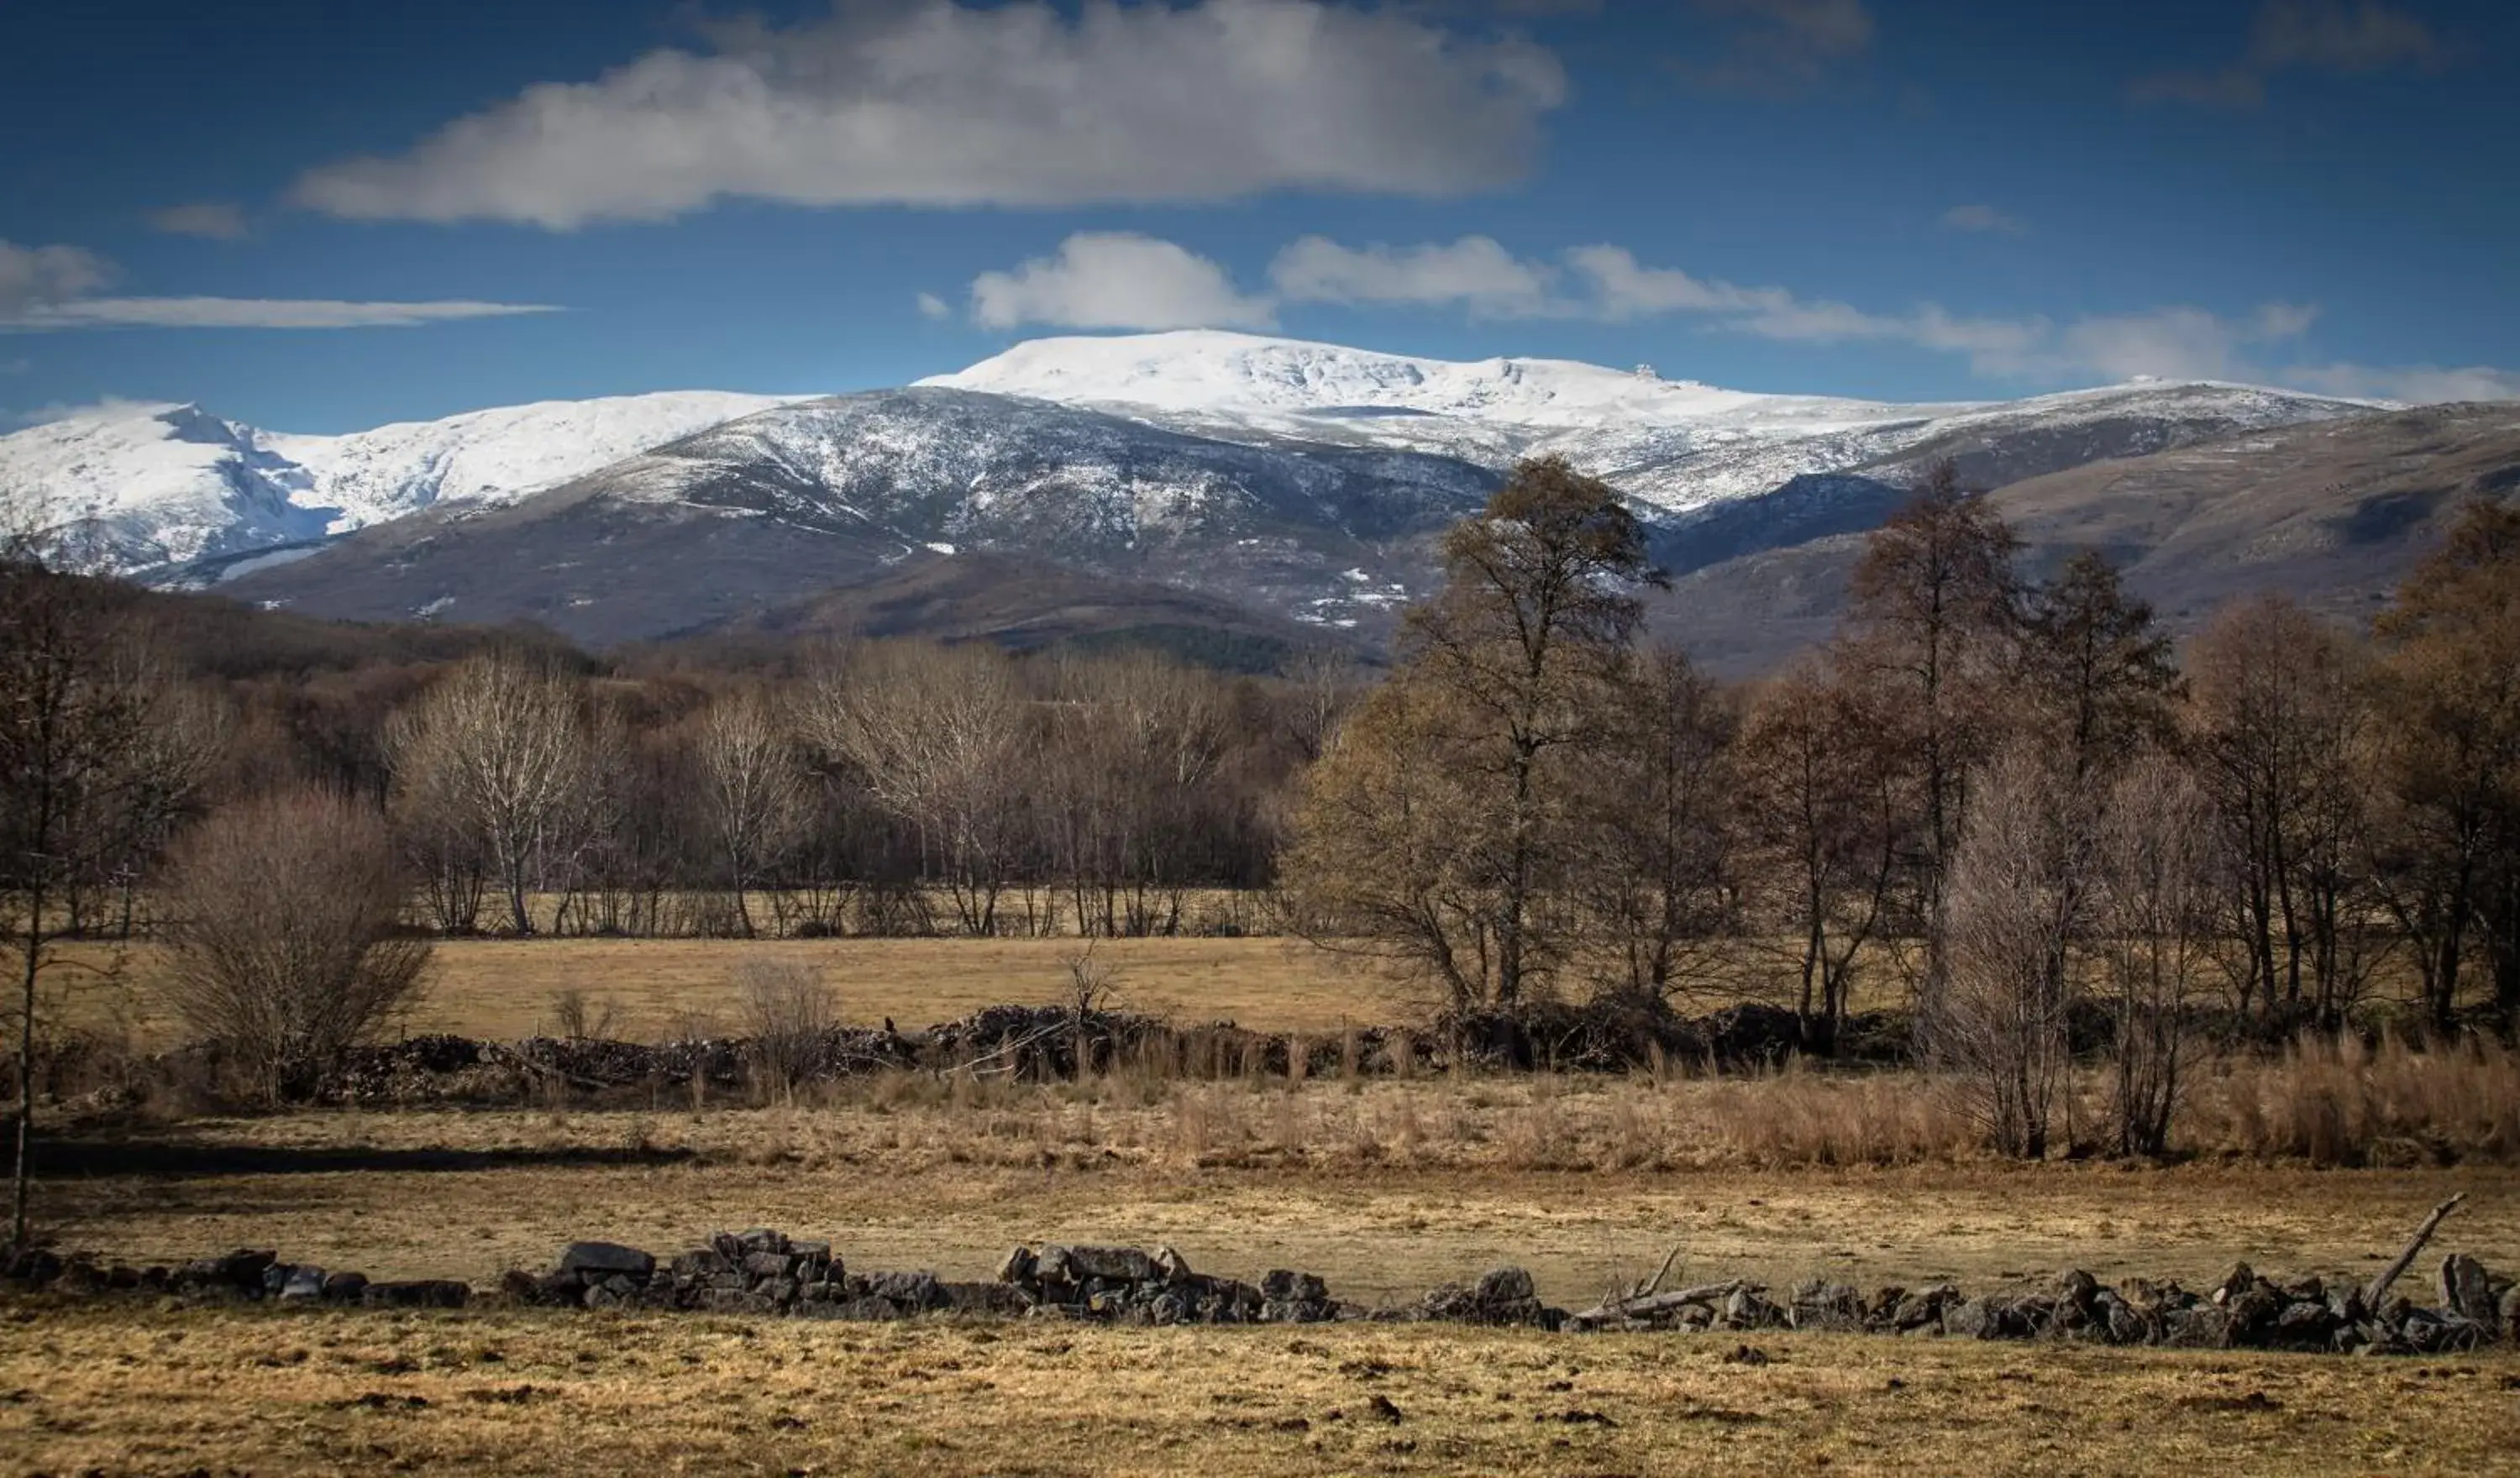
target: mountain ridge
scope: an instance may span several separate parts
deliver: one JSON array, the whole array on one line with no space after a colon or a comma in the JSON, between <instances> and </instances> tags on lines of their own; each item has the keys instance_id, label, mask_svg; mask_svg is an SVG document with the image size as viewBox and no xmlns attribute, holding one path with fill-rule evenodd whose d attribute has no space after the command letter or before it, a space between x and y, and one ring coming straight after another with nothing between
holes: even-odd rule
<instances>
[{"instance_id":1,"label":"mountain ridge","mask_svg":"<svg viewBox=\"0 0 2520 1478\"><path fill-rule=\"evenodd\" d=\"M64 528L85 564L141 576L193 562L303 544L400 517L445 501L494 501L525 495L709 425L799 398L703 390L536 402L481 409L428 422L403 422L333 436L268 430L216 416L193 402L119 405L48 422L0 438L0 507L40 510L47 525Z\"/></svg>"},{"instance_id":2,"label":"mountain ridge","mask_svg":"<svg viewBox=\"0 0 2520 1478\"><path fill-rule=\"evenodd\" d=\"M155 583L216 587L263 604L356 619L532 620L597 645L773 620L769 612L859 586L902 587L907 567L965 553L988 556L1034 593L1039 610L992 609L984 574L943 570L909 582L926 594L882 605L825 603L885 623L933 618L941 634L1012 641L1086 606L1100 629L1231 606L1265 624L1373 640L1435 580L1441 530L1478 508L1517 457L1555 453L1621 490L1686 586L1752 610L1831 601L1816 552L1878 524L1928 462L1950 457L1969 484L1997 489L2102 465L2404 415L2363 403L2208 381L2126 384L2017 400L1912 405L1736 391L1560 360L1434 361L1251 336L1206 333L1037 340L919 385L827 397L730 397L698 391L504 408L333 438L292 438L169 406L0 440L0 492L42 482L46 455L162 521L94 519ZM1762 638L1735 629L1720 639L1762 660ZM1053 564L1100 586L1064 590ZM1762 590L1741 571L1764 570L1783 586Z\"/></svg>"}]
</instances>

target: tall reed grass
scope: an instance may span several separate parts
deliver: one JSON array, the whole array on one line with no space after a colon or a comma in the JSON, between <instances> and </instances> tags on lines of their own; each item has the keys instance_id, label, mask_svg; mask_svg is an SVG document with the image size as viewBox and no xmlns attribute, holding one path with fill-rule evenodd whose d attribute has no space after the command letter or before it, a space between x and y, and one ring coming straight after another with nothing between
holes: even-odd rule
<instances>
[{"instance_id":1,"label":"tall reed grass","mask_svg":"<svg viewBox=\"0 0 2520 1478\"><path fill-rule=\"evenodd\" d=\"M1797 1065L1742 1076L1457 1074L1407 1079L1366 1075L1191 1077L1125 1058L1108 1073L1040 1084L973 1073L889 1073L805 1086L771 1134L755 1138L754 1114L717 1109L687 1122L692 1148L769 1142L781 1158L816 1161L1182 1169L1286 1168L1366 1172L1381 1167L1614 1174L1742 1166L1777 1169L1962 1163L1995 1158L1956 1081L1913 1071L1839 1074ZM2427 1050L2390 1039L2370 1046L2352 1039L2303 1039L2276 1054L2201 1061L2177 1114L2176 1154L2332 1166L2520 1161L2520 1053L2484 1041ZM2086 1141L2099 1140L2108 1080L2093 1070L2068 1084L2070 1121Z\"/></svg>"}]
</instances>

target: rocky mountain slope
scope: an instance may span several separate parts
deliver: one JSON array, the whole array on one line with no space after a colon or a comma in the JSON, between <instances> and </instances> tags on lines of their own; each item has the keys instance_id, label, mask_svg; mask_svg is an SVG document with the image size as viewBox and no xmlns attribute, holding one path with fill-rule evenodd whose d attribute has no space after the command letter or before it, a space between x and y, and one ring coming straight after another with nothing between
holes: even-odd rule
<instances>
[{"instance_id":1,"label":"rocky mountain slope","mask_svg":"<svg viewBox=\"0 0 2520 1478\"><path fill-rule=\"evenodd\" d=\"M0 507L22 520L65 529L89 565L148 577L190 562L304 544L448 502L496 502L533 492L710 425L777 404L788 398L694 390L513 406L333 436L276 433L223 419L193 405L115 406L83 413L0 437Z\"/></svg>"},{"instance_id":2,"label":"rocky mountain slope","mask_svg":"<svg viewBox=\"0 0 2520 1478\"><path fill-rule=\"evenodd\" d=\"M1372 639L1431 581L1433 536L1478 505L1516 457L1557 453L1626 492L1691 598L1684 608L1709 648L1752 666L1826 625L1843 566L1829 551L1880 521L1925 463L1948 455L1976 486L2014 487L2210 447L2162 474L2181 485L2272 446L2346 445L2389 409L2233 384L2139 383L2002 402L1917 405L1744 392L1564 361L1503 359L1459 364L1231 333L1040 339L914 388L810 400L693 392L517 407L337 437L283 436L180 406L82 417L0 438L0 502L46 505L82 532L98 564L323 615L495 622L527 617L599 644L737 625L833 592L925 582L924 602L826 602L862 624L925 609L940 632L1020 642L1083 607L1105 629L1189 599L1210 621L1235 608L1276 633L1287 622ZM2215 560L2266 572L2261 530L2200 513L2182 547L2201 552L2157 582L2182 599L2216 586ZM2362 590L2403 550L2392 533L2351 560ZM994 555L988 573L933 571L936 559ZM2166 497L2102 479L2099 504Z\"/></svg>"},{"instance_id":3,"label":"rocky mountain slope","mask_svg":"<svg viewBox=\"0 0 2520 1478\"><path fill-rule=\"evenodd\" d=\"M249 570L225 588L237 596L338 616L496 621L526 616L592 643L648 638L743 620L816 593L876 580L904 560L968 551L1007 554L1130 582L1186 588L1279 619L1353 628L1424 589L1433 535L1483 502L1497 475L1465 461L1374 449L1259 446L1210 440L1050 403L931 388L837 397L762 411L504 506L459 505L383 524L292 562Z\"/></svg>"},{"instance_id":4,"label":"rocky mountain slope","mask_svg":"<svg viewBox=\"0 0 2520 1478\"><path fill-rule=\"evenodd\" d=\"M1499 466L1525 455L1557 454L1636 498L1648 514L1679 514L1770 490L1799 475L1866 470L1887 473L1947 454L1982 484L2011 481L2107 457L2137 455L2241 430L2367 412L2365 404L2218 382L2138 383L2002 402L1906 405L1837 398L1751 393L1566 361L1509 358L1460 364L1211 330L1149 335L1038 339L928 384L1054 400L1218 438L1419 450Z\"/></svg>"},{"instance_id":5,"label":"rocky mountain slope","mask_svg":"<svg viewBox=\"0 0 2520 1478\"><path fill-rule=\"evenodd\" d=\"M2520 498L2520 401L2422 408L2245 433L2138 458L2100 462L2006 485L1992 496L2024 542L2024 566L2047 574L2076 550L2096 549L2117 561L2173 631L2193 632L2224 600L2277 591L2340 620L2365 622L2469 498ZM1897 485L1856 476L1799 481L1719 510L1666 537L1674 548L1702 558L1670 560L1680 573L1670 594L1657 599L1654 626L1725 672L1762 671L1827 636L1843 606L1846 580L1867 531L1904 495Z\"/></svg>"}]
</instances>

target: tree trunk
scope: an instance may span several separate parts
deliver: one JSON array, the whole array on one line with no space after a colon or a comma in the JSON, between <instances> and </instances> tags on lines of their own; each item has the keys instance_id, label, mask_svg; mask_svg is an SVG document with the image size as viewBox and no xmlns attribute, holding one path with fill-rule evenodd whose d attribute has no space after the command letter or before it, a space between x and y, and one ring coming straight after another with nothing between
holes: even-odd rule
<instances>
[{"instance_id":1,"label":"tree trunk","mask_svg":"<svg viewBox=\"0 0 2520 1478\"><path fill-rule=\"evenodd\" d=\"M42 960L44 892L40 875L29 893L27 918L22 938L22 974L19 1017L20 1038L17 1064L18 1110L14 1130L11 1245L23 1247L28 1233L29 1161L34 1077L37 986Z\"/></svg>"}]
</instances>

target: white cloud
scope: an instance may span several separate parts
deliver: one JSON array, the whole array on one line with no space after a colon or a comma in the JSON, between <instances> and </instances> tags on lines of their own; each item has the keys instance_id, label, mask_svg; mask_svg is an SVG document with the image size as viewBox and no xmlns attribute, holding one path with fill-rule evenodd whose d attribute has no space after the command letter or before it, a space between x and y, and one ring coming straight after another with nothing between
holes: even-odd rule
<instances>
[{"instance_id":1,"label":"white cloud","mask_svg":"<svg viewBox=\"0 0 2520 1478\"><path fill-rule=\"evenodd\" d=\"M411 327L439 322L558 312L556 306L458 300L413 302L202 297L115 297L78 299L36 307L12 319L0 320L0 327L23 332L90 328L237 328L325 330L370 327Z\"/></svg>"},{"instance_id":2,"label":"white cloud","mask_svg":"<svg viewBox=\"0 0 2520 1478\"><path fill-rule=\"evenodd\" d=\"M954 310L942 297L930 291L922 291L917 294L916 302L921 315L933 321L953 318Z\"/></svg>"},{"instance_id":3,"label":"white cloud","mask_svg":"<svg viewBox=\"0 0 2520 1478\"><path fill-rule=\"evenodd\" d=\"M2419 18L2373 0L2266 0L2256 14L2242 59L2223 67L2197 71L2168 70L2138 78L2129 89L2137 102L2176 102L2207 107L2249 108L2264 104L2271 79L2286 71L2315 70L2341 73L2362 73L2408 67L2431 69L2447 63L2450 52Z\"/></svg>"},{"instance_id":4,"label":"white cloud","mask_svg":"<svg viewBox=\"0 0 2520 1478\"><path fill-rule=\"evenodd\" d=\"M2294 369L2290 374L2291 381L2334 395L2423 403L2466 401L2520 400L2520 372L2480 366L2453 369L2431 366L2378 367L2339 363Z\"/></svg>"},{"instance_id":5,"label":"white cloud","mask_svg":"<svg viewBox=\"0 0 2520 1478\"><path fill-rule=\"evenodd\" d=\"M1552 268L1515 258L1498 243L1484 236L1468 236L1450 244L1430 244L1396 249L1379 244L1353 249L1322 236L1306 236L1280 250L1268 271L1273 285L1283 299L1291 301L1430 305L1459 303L1483 316L1535 316L1553 311L1551 298Z\"/></svg>"},{"instance_id":6,"label":"white cloud","mask_svg":"<svg viewBox=\"0 0 2520 1478\"><path fill-rule=\"evenodd\" d=\"M1988 204L1971 203L1952 206L1939 217L1939 224L1943 229L1956 232L2014 236L2027 235L2029 228L2027 222L2019 217Z\"/></svg>"},{"instance_id":7,"label":"white cloud","mask_svg":"<svg viewBox=\"0 0 2520 1478\"><path fill-rule=\"evenodd\" d=\"M1275 295L1245 294L1220 263L1145 235L1070 236L1056 257L1028 261L1012 273L986 273L972 284L972 319L988 328L1025 326L1153 330L1192 327L1269 327L1281 303L1366 305L1459 305L1476 317L1587 318L1607 323L1686 316L1720 331L1795 343L1878 342L1960 356L1982 377L2054 383L2204 379L2291 386L2349 397L2424 402L2520 397L2520 371L2304 364L2291 350L2320 316L2318 306L2272 300L2239 317L2182 305L2056 321L2043 315L1971 318L1927 301L1901 312L1880 312L1774 286L1746 286L1640 262L1631 249L1607 244L1569 248L1557 264L1516 257L1489 238L1472 236L1451 243L1353 247L1314 235L1282 248L1269 268Z\"/></svg>"},{"instance_id":8,"label":"white cloud","mask_svg":"<svg viewBox=\"0 0 2520 1478\"><path fill-rule=\"evenodd\" d=\"M14 317L31 307L90 292L110 282L112 268L105 259L80 247L61 245L28 247L0 239L0 321Z\"/></svg>"},{"instance_id":9,"label":"white cloud","mask_svg":"<svg viewBox=\"0 0 2520 1478\"><path fill-rule=\"evenodd\" d=\"M2444 60L2444 48L2425 23L2415 16L2370 0L2349 5L2339 0L2268 0L2255 17L2247 61L2267 71L2305 67L2345 72L2377 70L2400 66L2430 67Z\"/></svg>"},{"instance_id":10,"label":"white cloud","mask_svg":"<svg viewBox=\"0 0 2520 1478\"><path fill-rule=\"evenodd\" d=\"M2052 356L2063 365L2085 367L2115 381L2146 376L2168 379L2234 379L2241 349L2249 337L2243 326L2194 307L2170 307L2135 314L2085 318L2067 326Z\"/></svg>"},{"instance_id":11,"label":"white cloud","mask_svg":"<svg viewBox=\"0 0 2520 1478\"><path fill-rule=\"evenodd\" d=\"M1802 90L1821 82L1832 67L1864 54L1873 41L1877 25L1864 0L1693 0L1693 8L1716 22L1724 32L1723 50L1710 63L1676 62L1675 67L1686 78L1718 90L1760 93L1784 93Z\"/></svg>"},{"instance_id":12,"label":"white cloud","mask_svg":"<svg viewBox=\"0 0 2520 1478\"><path fill-rule=\"evenodd\" d=\"M1292 188L1434 197L1495 187L1522 176L1538 147L1538 119L1565 98L1564 72L1552 53L1526 39L1470 40L1396 9L1359 9L1323 0L1210 0L1187 6L1091 1L1071 20L1040 0L978 9L943 0L843 3L827 19L782 30L755 20L712 25L706 51L656 50L589 83L539 82L513 99L449 123L400 156L348 159L308 172L293 190L298 202L344 217L514 221L562 231L601 220L665 220L736 197L819 206L889 202L948 206L1224 200Z\"/></svg>"},{"instance_id":13,"label":"white cloud","mask_svg":"<svg viewBox=\"0 0 2520 1478\"><path fill-rule=\"evenodd\" d=\"M2125 315L2094 315L2059 325L2043 316L1971 318L1928 302L1902 313L1880 313L1826 299L1806 299L1781 287L1747 287L1697 277L1678 269L1642 267L1626 248L1598 245L1569 252L1569 260L1594 285L1590 299L1600 316L1616 319L1677 313L1703 316L1722 329L1778 340L1809 342L1884 341L1966 356L1976 372L1993 376L2045 378L2277 379L2280 373L2263 368L2251 351L2302 336L2318 315L2315 307L2271 301L2238 321L2191 307L2171 307Z\"/></svg>"},{"instance_id":14,"label":"white cloud","mask_svg":"<svg viewBox=\"0 0 2520 1478\"><path fill-rule=\"evenodd\" d=\"M164 233L223 241L241 240L248 234L244 211L234 203L218 202L198 202L165 207L151 214L147 219L152 228Z\"/></svg>"},{"instance_id":15,"label":"white cloud","mask_svg":"<svg viewBox=\"0 0 2520 1478\"><path fill-rule=\"evenodd\" d=\"M1078 233L1067 238L1054 257L1029 259L1012 272L985 272L971 284L972 318L983 327L1003 330L1032 324L1070 328L1158 330L1197 327L1269 327L1274 321L1273 307L1266 299L1242 295L1223 267L1173 243L1130 233Z\"/></svg>"},{"instance_id":16,"label":"white cloud","mask_svg":"<svg viewBox=\"0 0 2520 1478\"><path fill-rule=\"evenodd\" d=\"M93 401L81 403L56 401L15 412L0 412L0 423L20 427L38 425L78 418L114 418L140 413L160 411L167 408L165 403L111 395L107 395Z\"/></svg>"},{"instance_id":17,"label":"white cloud","mask_svg":"<svg viewBox=\"0 0 2520 1478\"><path fill-rule=\"evenodd\" d=\"M111 263L84 248L58 245L30 248L0 240L0 332L40 332L111 328L229 328L328 329L415 326L434 322L560 311L552 306L462 300L407 302L95 295L114 276Z\"/></svg>"}]
</instances>

